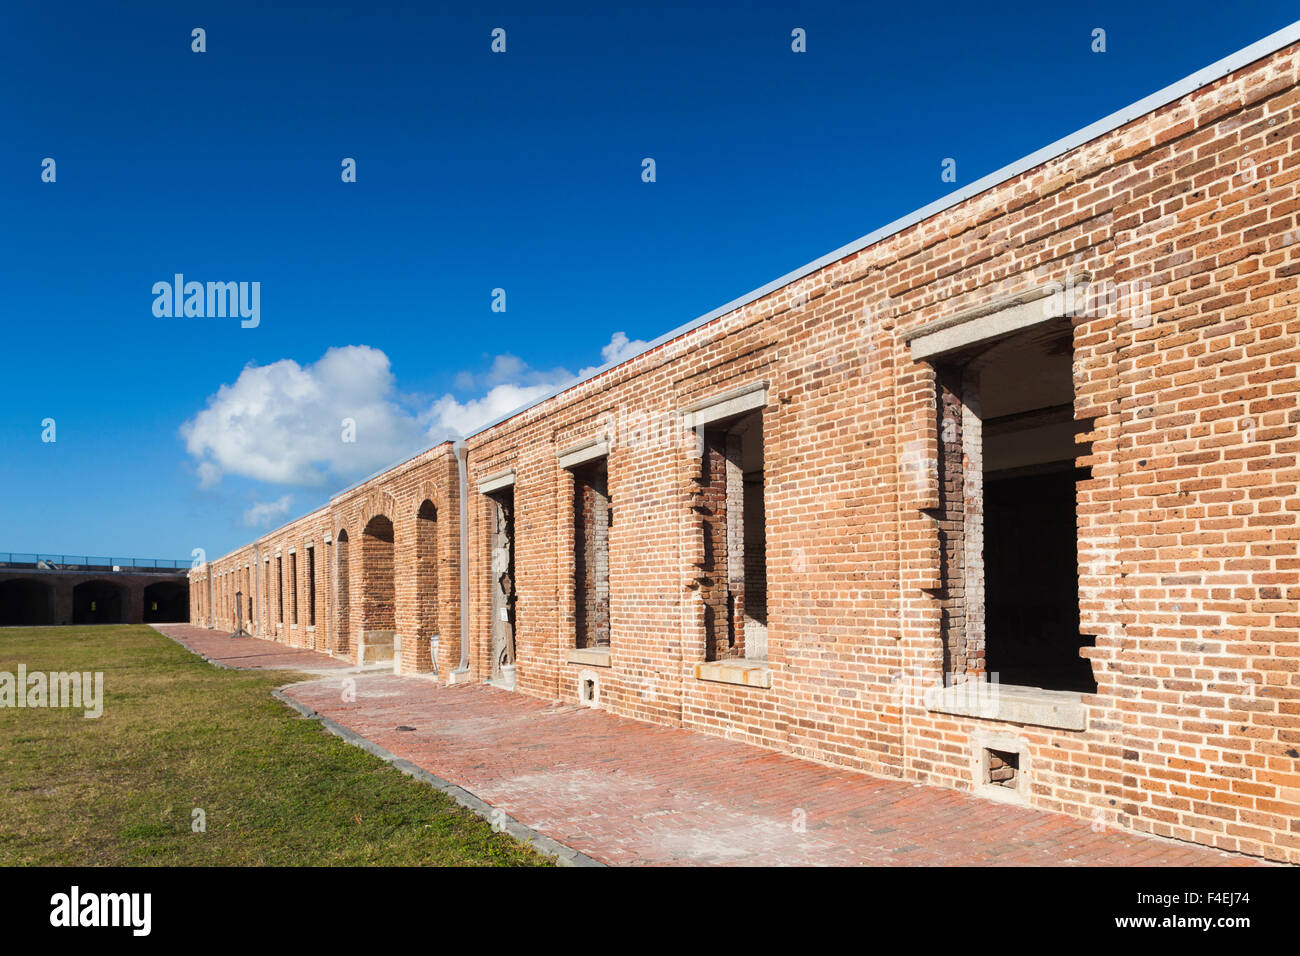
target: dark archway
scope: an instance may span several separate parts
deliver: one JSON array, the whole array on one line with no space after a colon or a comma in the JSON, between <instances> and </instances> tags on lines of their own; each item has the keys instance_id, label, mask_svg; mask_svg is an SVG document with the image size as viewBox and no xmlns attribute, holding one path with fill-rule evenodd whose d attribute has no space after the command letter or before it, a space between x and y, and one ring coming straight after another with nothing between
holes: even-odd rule
<instances>
[{"instance_id":1,"label":"dark archway","mask_svg":"<svg viewBox=\"0 0 1300 956\"><path fill-rule=\"evenodd\" d=\"M97 580L84 582L75 586L73 590L73 624L114 624L125 623L128 603L126 589L120 585L108 581Z\"/></svg>"},{"instance_id":2,"label":"dark archway","mask_svg":"<svg viewBox=\"0 0 1300 956\"><path fill-rule=\"evenodd\" d=\"M0 582L0 626L38 626L51 624L52 588L49 583L30 579L15 579Z\"/></svg>"},{"instance_id":3,"label":"dark archway","mask_svg":"<svg viewBox=\"0 0 1300 956\"><path fill-rule=\"evenodd\" d=\"M143 598L144 603L143 618L144 623L182 623L188 621L189 596L187 583L174 581L162 581L145 586Z\"/></svg>"}]
</instances>

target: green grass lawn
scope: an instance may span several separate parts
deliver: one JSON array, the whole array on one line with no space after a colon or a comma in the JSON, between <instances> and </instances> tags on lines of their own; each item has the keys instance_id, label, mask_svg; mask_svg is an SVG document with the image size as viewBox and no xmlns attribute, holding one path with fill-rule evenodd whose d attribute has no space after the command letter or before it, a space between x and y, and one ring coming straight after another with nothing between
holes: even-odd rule
<instances>
[{"instance_id":1,"label":"green grass lawn","mask_svg":"<svg viewBox=\"0 0 1300 956\"><path fill-rule=\"evenodd\" d=\"M269 696L271 688L303 678L293 673L224 670L214 667L146 626L0 629L0 671L92 671L104 673L103 715L87 720L82 709L0 707L0 865L372 865L544 865L550 862L441 794L328 733ZM192 832L192 810L206 811L206 832Z\"/></svg>"}]
</instances>

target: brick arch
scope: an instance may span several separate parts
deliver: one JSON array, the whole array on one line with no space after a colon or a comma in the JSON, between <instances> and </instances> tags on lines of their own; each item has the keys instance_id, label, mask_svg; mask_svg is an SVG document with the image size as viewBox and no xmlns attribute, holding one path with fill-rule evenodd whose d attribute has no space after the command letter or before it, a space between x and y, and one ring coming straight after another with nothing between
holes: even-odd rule
<instances>
[{"instance_id":1,"label":"brick arch","mask_svg":"<svg viewBox=\"0 0 1300 956\"><path fill-rule=\"evenodd\" d=\"M408 511L417 514L426 502L432 505L440 513L445 503L442 497L440 488L436 482L430 479L426 479L421 482L410 497Z\"/></svg>"},{"instance_id":2,"label":"brick arch","mask_svg":"<svg viewBox=\"0 0 1300 956\"><path fill-rule=\"evenodd\" d=\"M367 643L386 640L390 642L396 629L395 554L395 530L393 522L387 514L377 513L368 518L362 532L359 551L362 590L361 597L361 614L363 635L374 635Z\"/></svg>"},{"instance_id":3,"label":"brick arch","mask_svg":"<svg viewBox=\"0 0 1300 956\"><path fill-rule=\"evenodd\" d=\"M0 582L0 626L21 625L47 625L53 623L54 589L51 582L27 578L16 578Z\"/></svg>"},{"instance_id":4,"label":"brick arch","mask_svg":"<svg viewBox=\"0 0 1300 956\"><path fill-rule=\"evenodd\" d=\"M189 601L189 587L187 582L168 580L145 585L143 592L143 622L179 622L187 619L189 613L185 610Z\"/></svg>"},{"instance_id":5,"label":"brick arch","mask_svg":"<svg viewBox=\"0 0 1300 956\"><path fill-rule=\"evenodd\" d=\"M73 624L107 624L127 623L130 599L127 587L119 582L99 579L89 579L76 584L73 589Z\"/></svg>"},{"instance_id":6,"label":"brick arch","mask_svg":"<svg viewBox=\"0 0 1300 956\"><path fill-rule=\"evenodd\" d=\"M391 523L396 515L402 510L398 508L394 495L390 492L381 490L373 492L366 496L362 503L359 527L368 528L375 518L384 518Z\"/></svg>"},{"instance_id":7,"label":"brick arch","mask_svg":"<svg viewBox=\"0 0 1300 956\"><path fill-rule=\"evenodd\" d=\"M435 636L441 638L438 608L440 583L439 564L439 512L433 497L423 497L415 508L409 553L414 576L414 614L409 620L414 627L414 638L410 665L416 672L427 672L433 669L430 639Z\"/></svg>"},{"instance_id":8,"label":"brick arch","mask_svg":"<svg viewBox=\"0 0 1300 956\"><path fill-rule=\"evenodd\" d=\"M335 536L335 567L332 572L336 575L336 606L337 622L334 633L332 650L336 653L346 653L350 650L351 630L351 583L352 579L351 556L351 541L346 527L340 527Z\"/></svg>"}]
</instances>

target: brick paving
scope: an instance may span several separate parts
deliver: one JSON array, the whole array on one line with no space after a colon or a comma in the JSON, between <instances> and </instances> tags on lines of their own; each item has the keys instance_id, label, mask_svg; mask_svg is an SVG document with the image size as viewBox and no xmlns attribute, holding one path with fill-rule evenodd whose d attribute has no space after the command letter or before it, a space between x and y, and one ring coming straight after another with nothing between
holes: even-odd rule
<instances>
[{"instance_id":1,"label":"brick paving","mask_svg":"<svg viewBox=\"0 0 1300 956\"><path fill-rule=\"evenodd\" d=\"M357 677L355 702L344 701L339 680L328 678L285 688L286 695L439 777L461 786L530 827L603 863L622 865L1014 865L1185 866L1249 865L1259 861L1206 848L1117 831L1094 832L1087 822L1062 815L1002 805L967 794L839 770L727 740L621 718L587 708L549 702L481 685L450 686L385 673Z\"/></svg>"},{"instance_id":2,"label":"brick paving","mask_svg":"<svg viewBox=\"0 0 1300 956\"><path fill-rule=\"evenodd\" d=\"M321 653L302 648L293 648L280 643L256 638L230 638L226 633L188 624L163 624L150 626L207 659L239 669L287 669L310 672L322 670L349 669L352 665Z\"/></svg>"}]
</instances>

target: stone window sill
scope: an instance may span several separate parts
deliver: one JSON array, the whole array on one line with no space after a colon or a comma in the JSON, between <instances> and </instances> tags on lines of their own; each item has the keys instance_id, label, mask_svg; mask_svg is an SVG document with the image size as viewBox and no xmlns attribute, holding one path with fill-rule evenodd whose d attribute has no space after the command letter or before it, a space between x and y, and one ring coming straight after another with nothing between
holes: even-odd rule
<instances>
[{"instance_id":1,"label":"stone window sill","mask_svg":"<svg viewBox=\"0 0 1300 956\"><path fill-rule=\"evenodd\" d=\"M611 667L611 652L609 648L577 648L569 650L568 663L588 666L605 667Z\"/></svg>"},{"instance_id":2,"label":"stone window sill","mask_svg":"<svg viewBox=\"0 0 1300 956\"><path fill-rule=\"evenodd\" d=\"M932 687L926 691L924 699L926 708L933 712L1068 730L1085 730L1086 717L1081 694L1076 692L1044 690L1040 688L973 681L946 687Z\"/></svg>"},{"instance_id":3,"label":"stone window sill","mask_svg":"<svg viewBox=\"0 0 1300 956\"><path fill-rule=\"evenodd\" d=\"M771 670L765 662L738 660L732 660L696 663L695 668L695 677L701 680L761 688L770 688L772 684Z\"/></svg>"}]
</instances>

